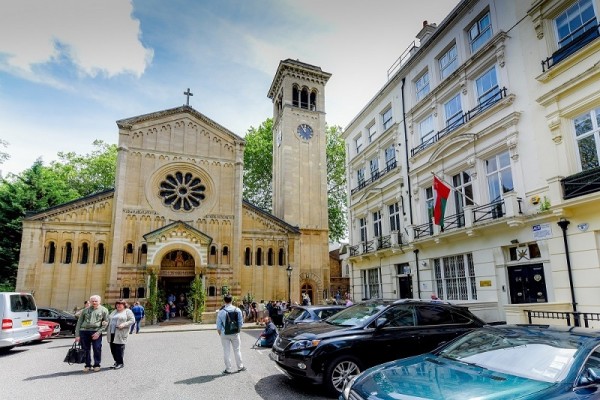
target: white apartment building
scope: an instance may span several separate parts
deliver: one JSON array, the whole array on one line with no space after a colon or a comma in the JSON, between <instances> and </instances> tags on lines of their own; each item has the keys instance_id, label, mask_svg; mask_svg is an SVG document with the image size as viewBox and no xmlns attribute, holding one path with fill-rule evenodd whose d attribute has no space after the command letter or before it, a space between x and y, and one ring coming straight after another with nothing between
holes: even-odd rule
<instances>
[{"instance_id":1,"label":"white apartment building","mask_svg":"<svg viewBox=\"0 0 600 400\"><path fill-rule=\"evenodd\" d=\"M563 319L576 317L580 324L598 328L600 308L600 43L599 32L600 0L464 0L438 25L425 22L415 41L388 72L389 80L345 129L347 152L351 282L353 298L428 298L435 293L443 300L465 305L488 322L501 321L565 324ZM452 187L442 226L433 223L432 211L434 195L432 185L434 174Z\"/></svg>"}]
</instances>

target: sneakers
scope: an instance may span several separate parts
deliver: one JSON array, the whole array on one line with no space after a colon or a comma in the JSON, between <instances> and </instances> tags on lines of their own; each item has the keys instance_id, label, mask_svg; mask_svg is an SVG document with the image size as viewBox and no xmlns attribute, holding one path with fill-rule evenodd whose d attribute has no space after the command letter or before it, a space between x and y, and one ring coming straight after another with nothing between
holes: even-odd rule
<instances>
[{"instance_id":1,"label":"sneakers","mask_svg":"<svg viewBox=\"0 0 600 400\"><path fill-rule=\"evenodd\" d=\"M226 368L223 372L222 370L222 373L228 375L226 374L230 374L234 373L228 370Z\"/></svg>"},{"instance_id":2,"label":"sneakers","mask_svg":"<svg viewBox=\"0 0 600 400\"><path fill-rule=\"evenodd\" d=\"M86 366L86 367L83 368L83 372L89 372L91 368Z\"/></svg>"},{"instance_id":3,"label":"sneakers","mask_svg":"<svg viewBox=\"0 0 600 400\"><path fill-rule=\"evenodd\" d=\"M244 366L240 368L239 367L238 372L241 372L246 371L246 367Z\"/></svg>"},{"instance_id":4,"label":"sneakers","mask_svg":"<svg viewBox=\"0 0 600 400\"><path fill-rule=\"evenodd\" d=\"M93 366L93 371L96 372L100 371L101 367L100 369L100 366L95 366L94 368Z\"/></svg>"},{"instance_id":5,"label":"sneakers","mask_svg":"<svg viewBox=\"0 0 600 400\"><path fill-rule=\"evenodd\" d=\"M120 369L124 367L124 364L118 364L114 366L114 369Z\"/></svg>"}]
</instances>

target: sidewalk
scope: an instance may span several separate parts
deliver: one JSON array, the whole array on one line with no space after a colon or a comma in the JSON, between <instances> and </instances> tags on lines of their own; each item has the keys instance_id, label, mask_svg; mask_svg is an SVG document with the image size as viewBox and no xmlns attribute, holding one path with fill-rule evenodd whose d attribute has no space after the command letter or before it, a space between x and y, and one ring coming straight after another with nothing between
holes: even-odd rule
<instances>
[{"instance_id":1,"label":"sidewalk","mask_svg":"<svg viewBox=\"0 0 600 400\"><path fill-rule=\"evenodd\" d=\"M139 333L149 333L172 332L202 331L207 330L216 330L216 323L209 323L205 324L201 323L194 323L190 321L189 323L174 324L162 325L159 324L142 326ZM256 325L256 323L244 323L241 329L245 330L264 329L264 326Z\"/></svg>"}]
</instances>

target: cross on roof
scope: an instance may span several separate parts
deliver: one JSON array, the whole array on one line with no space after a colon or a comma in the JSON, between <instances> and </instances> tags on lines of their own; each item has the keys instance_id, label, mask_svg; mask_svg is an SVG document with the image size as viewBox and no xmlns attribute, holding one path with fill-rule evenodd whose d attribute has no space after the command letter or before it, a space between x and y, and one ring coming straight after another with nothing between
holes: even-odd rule
<instances>
[{"instance_id":1,"label":"cross on roof","mask_svg":"<svg viewBox=\"0 0 600 400\"><path fill-rule=\"evenodd\" d=\"M182 93L187 96L186 105L187 106L189 106L189 100L190 96L193 96L193 93L190 92L190 88L187 88L187 91Z\"/></svg>"}]
</instances>

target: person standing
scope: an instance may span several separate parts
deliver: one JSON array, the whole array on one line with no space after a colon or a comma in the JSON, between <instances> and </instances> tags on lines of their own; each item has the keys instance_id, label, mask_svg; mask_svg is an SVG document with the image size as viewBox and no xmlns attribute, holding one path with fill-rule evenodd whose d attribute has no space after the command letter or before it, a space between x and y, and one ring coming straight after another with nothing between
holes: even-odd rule
<instances>
[{"instance_id":1,"label":"person standing","mask_svg":"<svg viewBox=\"0 0 600 400\"><path fill-rule=\"evenodd\" d=\"M240 347L240 337L239 332L243 324L243 320L242 313L240 309L232 305L232 297L229 293L224 296L224 304L219 311L217 315L217 323L216 325L218 333L220 336L224 354L225 369L222 374L229 374L233 373L232 368L232 364L230 358L230 353L232 346L238 372L247 370L243 364ZM237 332L231 333L226 333L226 324L231 314L235 314L237 317Z\"/></svg>"},{"instance_id":2,"label":"person standing","mask_svg":"<svg viewBox=\"0 0 600 400\"><path fill-rule=\"evenodd\" d=\"M107 340L110 346L112 356L115 362L111 369L120 369L124 367L124 351L129 333L129 328L135 324L135 317L133 312L127 308L127 303L121 299L115 302L115 310L109 315L109 323L107 331Z\"/></svg>"},{"instance_id":3,"label":"person standing","mask_svg":"<svg viewBox=\"0 0 600 400\"><path fill-rule=\"evenodd\" d=\"M102 298L97 295L92 295L90 299L91 306L83 310L78 319L75 331L75 341L80 343L85 352L85 365L83 371L88 373L92 368L95 373L100 370L102 346L102 333L108 324L108 318L109 314L107 309L100 304ZM93 348L93 366L91 362L91 352Z\"/></svg>"},{"instance_id":4,"label":"person standing","mask_svg":"<svg viewBox=\"0 0 600 400\"><path fill-rule=\"evenodd\" d=\"M144 307L140 305L141 304L137 301L136 301L131 309L132 312L135 318L135 322L131 327L129 333L133 333L134 329L136 330L136 334L139 333L139 332L141 321L145 316L145 311Z\"/></svg>"}]
</instances>

